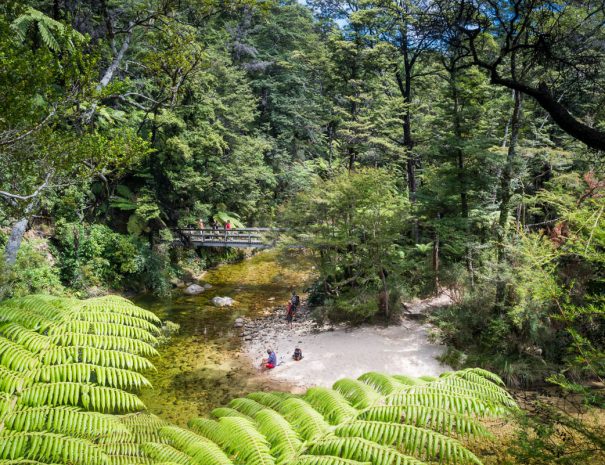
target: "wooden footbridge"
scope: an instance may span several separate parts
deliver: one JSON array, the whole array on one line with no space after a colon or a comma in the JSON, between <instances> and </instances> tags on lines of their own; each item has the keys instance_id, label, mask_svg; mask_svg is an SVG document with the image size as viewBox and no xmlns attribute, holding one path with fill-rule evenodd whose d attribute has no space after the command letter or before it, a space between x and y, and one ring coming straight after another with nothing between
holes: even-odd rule
<instances>
[{"instance_id":1,"label":"wooden footbridge","mask_svg":"<svg viewBox=\"0 0 605 465\"><path fill-rule=\"evenodd\" d=\"M279 234L284 229L272 228L235 228L229 229L193 228L173 229L176 244L185 247L225 247L265 249L274 247L277 241Z\"/></svg>"}]
</instances>

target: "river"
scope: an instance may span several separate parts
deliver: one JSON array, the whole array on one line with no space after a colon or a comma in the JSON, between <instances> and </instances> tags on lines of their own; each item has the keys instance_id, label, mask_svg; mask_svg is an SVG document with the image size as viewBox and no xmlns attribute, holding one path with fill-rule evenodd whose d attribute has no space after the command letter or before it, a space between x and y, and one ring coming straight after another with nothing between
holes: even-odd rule
<instances>
[{"instance_id":1,"label":"river","mask_svg":"<svg viewBox=\"0 0 605 465\"><path fill-rule=\"evenodd\" d=\"M162 319L178 323L181 328L179 334L159 348L160 356L152 360L158 371L149 373L148 377L154 388L142 391L141 398L151 412L174 423L185 425L189 419L206 414L214 408L226 404L233 398L256 390L271 389L289 389L289 384L269 380L250 365L250 360L240 353L241 344L240 331L233 327L234 320L239 316L252 317L262 315L275 306L286 302L293 288L300 292L312 281L312 267L301 251L291 251L281 255L274 251L264 251L236 264L226 264L208 271L203 280L213 287L199 296L187 296L177 289L170 298L161 298L145 295L134 299L137 304L152 311ZM232 307L216 307L210 302L214 296L229 296L237 301Z\"/></svg>"}]
</instances>

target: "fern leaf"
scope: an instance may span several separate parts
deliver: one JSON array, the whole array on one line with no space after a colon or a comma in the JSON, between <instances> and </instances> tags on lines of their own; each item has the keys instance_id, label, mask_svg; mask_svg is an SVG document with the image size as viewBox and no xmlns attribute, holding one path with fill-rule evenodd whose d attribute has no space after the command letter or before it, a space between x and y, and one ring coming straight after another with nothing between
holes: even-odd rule
<instances>
[{"instance_id":1,"label":"fern leaf","mask_svg":"<svg viewBox=\"0 0 605 465\"><path fill-rule=\"evenodd\" d=\"M311 454L332 455L343 458L364 462L370 462L374 465L426 465L413 457L407 456L389 447L383 446L372 441L359 438L334 438L322 441L312 446L310 450Z\"/></svg>"},{"instance_id":2,"label":"fern leaf","mask_svg":"<svg viewBox=\"0 0 605 465\"><path fill-rule=\"evenodd\" d=\"M337 391L331 389L320 387L312 387L307 390L304 399L323 415L323 416L330 424L335 425L343 422L357 415L358 411Z\"/></svg>"},{"instance_id":3,"label":"fern leaf","mask_svg":"<svg viewBox=\"0 0 605 465\"><path fill-rule=\"evenodd\" d=\"M248 416L248 417L252 417L257 413L262 410L266 407L251 399L245 398L237 398L229 402L228 406Z\"/></svg>"},{"instance_id":4,"label":"fern leaf","mask_svg":"<svg viewBox=\"0 0 605 465\"><path fill-rule=\"evenodd\" d=\"M141 448L145 453L156 461L171 462L182 465L194 465L192 458L186 454L166 444L152 443L148 443L141 446Z\"/></svg>"},{"instance_id":5,"label":"fern leaf","mask_svg":"<svg viewBox=\"0 0 605 465\"><path fill-rule=\"evenodd\" d=\"M370 462L361 462L353 460L345 459L337 457L330 455L301 455L295 463L295 465L370 465Z\"/></svg>"},{"instance_id":6,"label":"fern leaf","mask_svg":"<svg viewBox=\"0 0 605 465\"><path fill-rule=\"evenodd\" d=\"M221 448L211 441L190 431L172 426L164 427L160 430L161 435L168 438L176 449L181 450L193 458L198 464L209 465L233 465L228 456L223 452Z\"/></svg>"},{"instance_id":7,"label":"fern leaf","mask_svg":"<svg viewBox=\"0 0 605 465\"><path fill-rule=\"evenodd\" d=\"M277 465L289 463L295 457L302 447L302 443L297 434L283 416L272 410L267 409L259 411L255 416L258 431L265 436L271 445L271 453L277 460Z\"/></svg>"},{"instance_id":8,"label":"fern leaf","mask_svg":"<svg viewBox=\"0 0 605 465\"><path fill-rule=\"evenodd\" d=\"M481 465L479 459L471 452L454 439L431 430L410 425L384 422L362 421L357 421L338 427L335 431L336 436L349 437L360 437L383 445L396 447L403 452L410 455L421 456L428 460L443 460L458 463L473 463Z\"/></svg>"},{"instance_id":9,"label":"fern leaf","mask_svg":"<svg viewBox=\"0 0 605 465\"><path fill-rule=\"evenodd\" d=\"M369 372L360 376L358 380L372 387L378 391L383 394L388 394L394 391L401 389L405 387L405 385L401 383L394 378L390 376L383 373L373 372Z\"/></svg>"},{"instance_id":10,"label":"fern leaf","mask_svg":"<svg viewBox=\"0 0 605 465\"><path fill-rule=\"evenodd\" d=\"M283 402L278 408L278 410L304 440L313 440L330 430L330 425L324 420L323 416L304 400L296 398L290 398Z\"/></svg>"},{"instance_id":11,"label":"fern leaf","mask_svg":"<svg viewBox=\"0 0 605 465\"><path fill-rule=\"evenodd\" d=\"M274 393L264 392L257 392L253 393L249 393L247 397L255 401L264 406L270 408L275 409L286 399Z\"/></svg>"},{"instance_id":12,"label":"fern leaf","mask_svg":"<svg viewBox=\"0 0 605 465\"><path fill-rule=\"evenodd\" d=\"M216 418L220 418L228 416L235 416L242 417L251 420L253 419L251 417L239 411L232 408L224 407L220 407L212 410L211 414Z\"/></svg>"},{"instance_id":13,"label":"fern leaf","mask_svg":"<svg viewBox=\"0 0 605 465\"><path fill-rule=\"evenodd\" d=\"M345 378L334 383L333 388L334 389L342 394L355 408L366 408L372 405L382 397L379 393L370 386L358 380Z\"/></svg>"}]
</instances>

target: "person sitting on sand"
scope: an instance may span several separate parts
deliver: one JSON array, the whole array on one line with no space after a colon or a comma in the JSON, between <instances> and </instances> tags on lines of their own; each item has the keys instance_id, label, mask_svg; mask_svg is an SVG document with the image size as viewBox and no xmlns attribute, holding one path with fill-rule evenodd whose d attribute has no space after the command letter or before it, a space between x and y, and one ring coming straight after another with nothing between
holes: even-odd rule
<instances>
[{"instance_id":1,"label":"person sitting on sand","mask_svg":"<svg viewBox=\"0 0 605 465\"><path fill-rule=\"evenodd\" d=\"M277 364L277 360L276 353L271 349L267 349L268 358L263 360L263 363L266 369L274 369Z\"/></svg>"},{"instance_id":2,"label":"person sitting on sand","mask_svg":"<svg viewBox=\"0 0 605 465\"><path fill-rule=\"evenodd\" d=\"M299 361L303 359L303 357L302 350L299 348L295 348L295 349L294 353L292 357L295 361Z\"/></svg>"}]
</instances>

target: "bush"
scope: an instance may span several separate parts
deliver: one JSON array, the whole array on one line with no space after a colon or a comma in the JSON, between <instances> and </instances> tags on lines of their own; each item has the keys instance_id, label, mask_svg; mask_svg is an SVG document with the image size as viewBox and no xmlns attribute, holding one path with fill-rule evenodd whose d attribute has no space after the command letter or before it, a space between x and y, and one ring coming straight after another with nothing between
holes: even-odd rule
<instances>
[{"instance_id":1,"label":"bush","mask_svg":"<svg viewBox=\"0 0 605 465\"><path fill-rule=\"evenodd\" d=\"M30 294L44 293L55 295L65 294L65 289L61 283L59 271L54 265L54 258L50 252L46 239L25 239L22 243L18 253L16 263L8 270L0 269L0 298L18 297ZM2 260L0 267L5 267Z\"/></svg>"}]
</instances>

